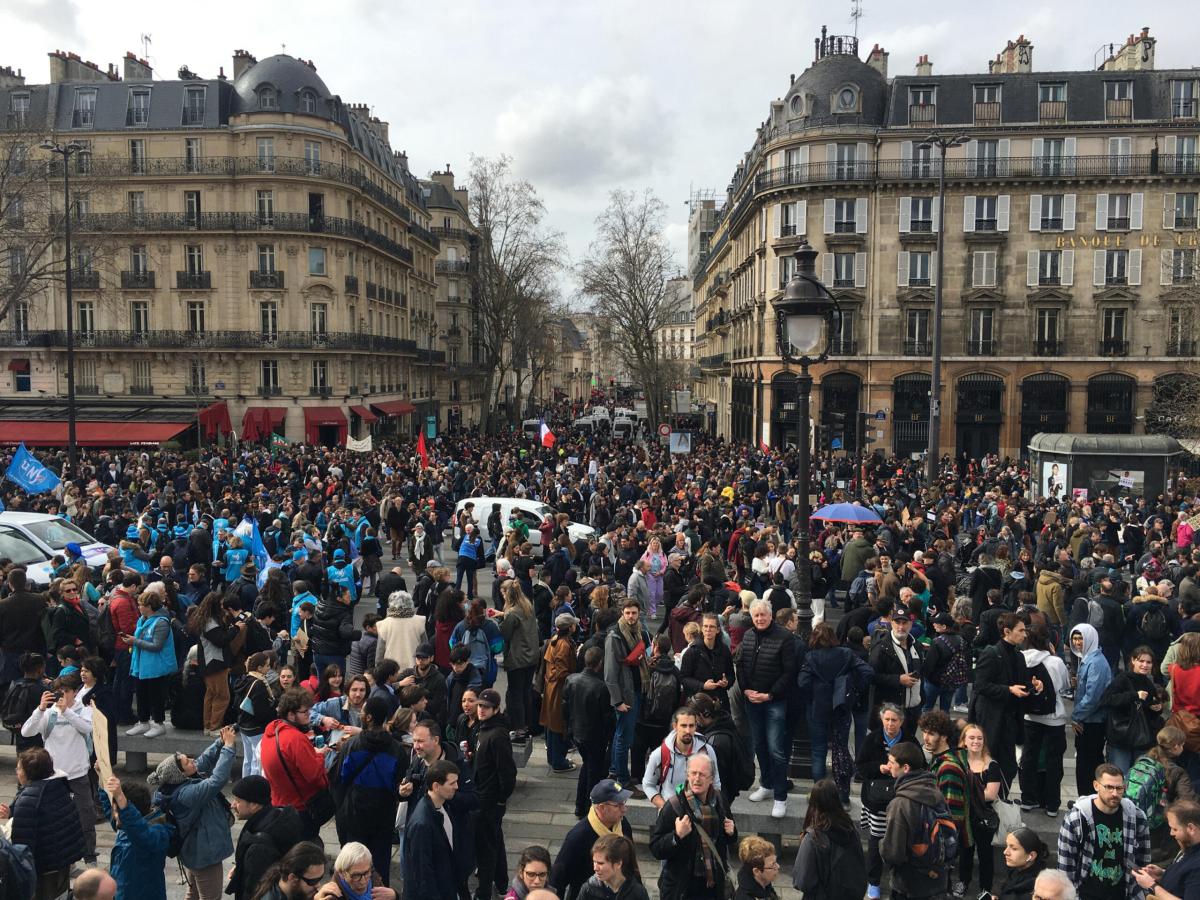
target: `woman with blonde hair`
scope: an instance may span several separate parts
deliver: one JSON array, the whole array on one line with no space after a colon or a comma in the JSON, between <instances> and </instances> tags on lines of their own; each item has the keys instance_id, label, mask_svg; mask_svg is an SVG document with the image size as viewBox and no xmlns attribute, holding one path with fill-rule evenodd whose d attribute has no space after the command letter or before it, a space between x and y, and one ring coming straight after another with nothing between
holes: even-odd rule
<instances>
[{"instance_id":1,"label":"woman with blonde hair","mask_svg":"<svg viewBox=\"0 0 1200 900\"><path fill-rule=\"evenodd\" d=\"M663 596L663 580L667 567L667 558L663 552L660 540L655 536L649 540L647 548L640 561L647 563L645 572L649 594L648 614L653 619Z\"/></svg>"},{"instance_id":2,"label":"woman with blonde hair","mask_svg":"<svg viewBox=\"0 0 1200 900\"><path fill-rule=\"evenodd\" d=\"M532 682L538 663L540 645L537 622L533 606L516 579L510 579L500 589L505 602L500 612L500 631L505 647L503 664L507 674L506 711L513 730L513 740L525 740L528 736L533 699Z\"/></svg>"},{"instance_id":3,"label":"woman with blonde hair","mask_svg":"<svg viewBox=\"0 0 1200 900\"><path fill-rule=\"evenodd\" d=\"M979 886L981 891L991 892L994 878L994 858L992 840L999 826L999 821L993 805L996 800L1007 799L1007 788L1000 765L990 754L982 726L969 722L961 731L959 747L964 750L965 770L969 795L968 807L971 814L971 830L973 845L960 844L959 863L959 880L964 884L971 884L975 855L979 860Z\"/></svg>"},{"instance_id":4,"label":"woman with blonde hair","mask_svg":"<svg viewBox=\"0 0 1200 900\"><path fill-rule=\"evenodd\" d=\"M738 848L738 856L742 864L738 874L738 887L734 900L773 900L778 896L772 884L777 879L780 871L776 848L768 841L756 835L751 835L742 839Z\"/></svg>"}]
</instances>

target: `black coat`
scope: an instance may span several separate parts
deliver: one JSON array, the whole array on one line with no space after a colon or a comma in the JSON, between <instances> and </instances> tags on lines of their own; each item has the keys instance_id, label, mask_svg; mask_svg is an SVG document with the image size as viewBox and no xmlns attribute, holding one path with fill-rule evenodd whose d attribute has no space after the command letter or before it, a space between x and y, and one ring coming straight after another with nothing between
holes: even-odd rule
<instances>
[{"instance_id":1,"label":"black coat","mask_svg":"<svg viewBox=\"0 0 1200 900\"><path fill-rule=\"evenodd\" d=\"M1009 691L1011 685L1023 684L1032 692L1031 680L1023 653L1002 639L979 654L976 664L971 710L968 721L981 725L985 735L993 736L993 747L999 742L999 737L1008 734L1010 741L1020 734L1024 702Z\"/></svg>"},{"instance_id":2,"label":"black coat","mask_svg":"<svg viewBox=\"0 0 1200 900\"><path fill-rule=\"evenodd\" d=\"M31 782L19 790L11 807L12 829L11 839L14 844L23 844L31 849L37 874L69 869L71 864L83 858L84 842L80 820L66 776L55 776Z\"/></svg>"},{"instance_id":3,"label":"black coat","mask_svg":"<svg viewBox=\"0 0 1200 900\"><path fill-rule=\"evenodd\" d=\"M318 603L314 617L309 626L310 641L313 654L344 657L348 656L354 636L353 617L353 605L344 604L338 601L322 598Z\"/></svg>"},{"instance_id":4,"label":"black coat","mask_svg":"<svg viewBox=\"0 0 1200 900\"><path fill-rule=\"evenodd\" d=\"M586 669L568 676L563 693L563 709L569 736L579 745L605 747L615 731L615 717L607 685L600 674Z\"/></svg>"},{"instance_id":5,"label":"black coat","mask_svg":"<svg viewBox=\"0 0 1200 900\"><path fill-rule=\"evenodd\" d=\"M793 634L784 627L772 622L763 632L753 627L746 631L739 646L736 663L738 684L743 691L753 690L771 694L773 700L786 699L792 687L796 674L795 643Z\"/></svg>"},{"instance_id":6,"label":"black coat","mask_svg":"<svg viewBox=\"0 0 1200 900\"><path fill-rule=\"evenodd\" d=\"M857 753L855 762L857 774L863 781L863 797L868 793L868 782L872 781L893 782L890 775L883 774L879 768L888 762L887 748L885 743L881 726L877 725L865 737ZM905 734L901 730L901 735L897 743L909 743L919 747L920 745L913 736ZM872 811L882 813L884 809L877 809Z\"/></svg>"},{"instance_id":7,"label":"black coat","mask_svg":"<svg viewBox=\"0 0 1200 900\"><path fill-rule=\"evenodd\" d=\"M267 806L256 813L247 820L239 836L235 850L235 867L226 891L237 900L249 900L267 870L273 865L294 845L305 840L305 829L299 813L291 807L273 807Z\"/></svg>"},{"instance_id":8,"label":"black coat","mask_svg":"<svg viewBox=\"0 0 1200 900\"><path fill-rule=\"evenodd\" d=\"M649 842L652 856L664 862L659 881L659 900L679 900L699 896L722 897L725 877L724 867L714 860L713 868L714 886L710 889L693 879L693 868L695 860L702 852L703 841L697 832L700 826L698 818L687 806L685 798L676 794L662 807L652 828ZM732 837L725 833L723 823L729 815L721 794L714 789L712 793L718 832L712 839L722 861L728 860L730 847L736 851L738 838L736 830ZM682 840L676 836L675 823L686 808L694 821L692 830Z\"/></svg>"},{"instance_id":9,"label":"black coat","mask_svg":"<svg viewBox=\"0 0 1200 900\"><path fill-rule=\"evenodd\" d=\"M493 805L506 803L515 788L517 772L509 736L509 722L503 713L495 712L491 718L478 722L474 761L476 792L481 804Z\"/></svg>"},{"instance_id":10,"label":"black coat","mask_svg":"<svg viewBox=\"0 0 1200 900\"><path fill-rule=\"evenodd\" d=\"M466 815L454 809L452 803L445 807L451 821L454 840L452 848L444 830L442 814L435 809L427 794L416 805L407 820L401 865L406 900L458 900L458 884L464 883L473 866L474 850L470 826Z\"/></svg>"},{"instance_id":11,"label":"black coat","mask_svg":"<svg viewBox=\"0 0 1200 900\"><path fill-rule=\"evenodd\" d=\"M46 594L25 591L15 591L0 601L0 649L7 653L18 654L28 652L46 653L45 640L41 626L43 613L49 604Z\"/></svg>"},{"instance_id":12,"label":"black coat","mask_svg":"<svg viewBox=\"0 0 1200 900\"><path fill-rule=\"evenodd\" d=\"M719 634L715 646L710 650L702 640L693 643L684 650L680 663L680 676L685 691L689 696L699 693L705 693L717 700L725 710L729 708L729 700L728 689L735 683L736 673L733 658L728 646ZM704 683L709 680L720 681L723 675L728 678L728 688L710 691L704 691Z\"/></svg>"},{"instance_id":13,"label":"black coat","mask_svg":"<svg viewBox=\"0 0 1200 900\"><path fill-rule=\"evenodd\" d=\"M1017 870L1008 870L1007 878L996 896L1001 900L1031 900L1034 884L1038 876L1044 868L1043 862L1039 859L1035 865L1025 869Z\"/></svg>"},{"instance_id":14,"label":"black coat","mask_svg":"<svg viewBox=\"0 0 1200 900\"><path fill-rule=\"evenodd\" d=\"M907 688L900 683L900 678L905 672L899 658L895 644L890 636L885 636L872 647L870 654L870 664L874 671L875 708L884 702L891 702L903 709L908 708L906 701ZM923 652L920 644L912 639L910 634L908 651L909 657L908 673L920 676L922 672Z\"/></svg>"}]
</instances>

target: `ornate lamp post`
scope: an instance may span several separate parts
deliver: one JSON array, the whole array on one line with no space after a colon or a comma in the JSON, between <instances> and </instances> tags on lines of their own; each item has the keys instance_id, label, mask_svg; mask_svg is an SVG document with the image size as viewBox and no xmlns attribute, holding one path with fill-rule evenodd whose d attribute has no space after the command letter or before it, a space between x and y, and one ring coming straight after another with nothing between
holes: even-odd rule
<instances>
[{"instance_id":1,"label":"ornate lamp post","mask_svg":"<svg viewBox=\"0 0 1200 900\"><path fill-rule=\"evenodd\" d=\"M808 559L810 534L809 490L811 478L810 465L810 401L812 382L809 366L826 361L841 312L838 302L816 275L815 262L818 254L805 240L795 251L796 268L782 295L774 301L777 329L778 353L785 363L796 363L801 367L797 382L797 422L799 463L798 544L799 593L796 599L800 633L805 636L812 630L811 581Z\"/></svg>"}]
</instances>

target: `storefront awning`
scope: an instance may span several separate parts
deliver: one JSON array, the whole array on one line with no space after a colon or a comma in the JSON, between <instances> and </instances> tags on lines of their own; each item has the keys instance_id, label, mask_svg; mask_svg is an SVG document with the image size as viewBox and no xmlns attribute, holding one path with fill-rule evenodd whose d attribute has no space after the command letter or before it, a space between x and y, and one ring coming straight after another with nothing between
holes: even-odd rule
<instances>
[{"instance_id":1,"label":"storefront awning","mask_svg":"<svg viewBox=\"0 0 1200 900\"><path fill-rule=\"evenodd\" d=\"M273 432L282 432L283 423L286 419L287 412L286 408L272 407L248 407L244 413L243 420L242 441L258 441L268 439Z\"/></svg>"},{"instance_id":2,"label":"storefront awning","mask_svg":"<svg viewBox=\"0 0 1200 900\"><path fill-rule=\"evenodd\" d=\"M371 424L377 422L379 417L368 408L364 406L351 406L350 411L358 416L364 423Z\"/></svg>"},{"instance_id":3,"label":"storefront awning","mask_svg":"<svg viewBox=\"0 0 1200 900\"><path fill-rule=\"evenodd\" d=\"M27 358L13 358L8 364L8 370L17 374L30 374L30 360Z\"/></svg>"},{"instance_id":4,"label":"storefront awning","mask_svg":"<svg viewBox=\"0 0 1200 900\"><path fill-rule=\"evenodd\" d=\"M214 439L220 435L227 435L233 432L227 401L218 401L199 411L198 417L207 439Z\"/></svg>"},{"instance_id":5,"label":"storefront awning","mask_svg":"<svg viewBox=\"0 0 1200 900\"><path fill-rule=\"evenodd\" d=\"M404 400L395 400L393 401L383 401L370 404L372 409L382 416L399 416L409 414L415 412L416 408L411 402Z\"/></svg>"},{"instance_id":6,"label":"storefront awning","mask_svg":"<svg viewBox=\"0 0 1200 900\"><path fill-rule=\"evenodd\" d=\"M316 445L321 443L320 429L325 426L335 426L338 430L337 445L344 445L348 427L348 423L344 410L339 407L304 407L305 425L305 443Z\"/></svg>"},{"instance_id":7,"label":"storefront awning","mask_svg":"<svg viewBox=\"0 0 1200 900\"><path fill-rule=\"evenodd\" d=\"M152 445L166 442L194 424L189 422L76 422L76 439L78 445L92 447L116 447L136 445ZM22 442L31 446L68 446L68 425L65 421L0 421L0 444L17 444Z\"/></svg>"}]
</instances>

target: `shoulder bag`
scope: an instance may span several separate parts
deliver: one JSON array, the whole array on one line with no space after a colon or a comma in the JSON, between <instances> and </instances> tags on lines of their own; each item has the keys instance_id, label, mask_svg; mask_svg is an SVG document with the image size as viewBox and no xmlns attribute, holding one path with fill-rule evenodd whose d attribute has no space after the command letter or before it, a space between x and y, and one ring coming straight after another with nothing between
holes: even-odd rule
<instances>
[{"instance_id":1,"label":"shoulder bag","mask_svg":"<svg viewBox=\"0 0 1200 900\"><path fill-rule=\"evenodd\" d=\"M311 823L313 830L317 830L334 816L336 809L336 804L332 794L328 787L321 788L306 801L304 810L299 813ZM295 790L298 797L303 797L304 793L294 778L282 752L277 730L274 737L278 758L286 776Z\"/></svg>"},{"instance_id":2,"label":"shoulder bag","mask_svg":"<svg viewBox=\"0 0 1200 900\"><path fill-rule=\"evenodd\" d=\"M679 786L671 798L671 805L688 817L692 824L693 831L698 834L714 858L720 865L724 875L724 892L725 900L733 900L736 893L736 887L734 877L729 867L712 839L697 820L690 807L681 794L683 786ZM719 820L720 827L724 828L724 819L730 816L729 811L724 809L722 804L719 808L722 814Z\"/></svg>"}]
</instances>

